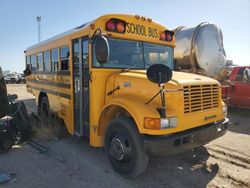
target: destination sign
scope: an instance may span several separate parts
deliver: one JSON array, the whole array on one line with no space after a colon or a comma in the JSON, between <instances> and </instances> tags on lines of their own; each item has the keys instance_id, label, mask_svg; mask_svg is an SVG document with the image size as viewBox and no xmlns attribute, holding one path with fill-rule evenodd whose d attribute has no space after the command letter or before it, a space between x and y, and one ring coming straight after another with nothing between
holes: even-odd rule
<instances>
[{"instance_id":1,"label":"destination sign","mask_svg":"<svg viewBox=\"0 0 250 188\"><path fill-rule=\"evenodd\" d=\"M136 24L127 22L126 28L126 32L130 34L132 34L144 36L155 38L158 38L158 30L155 28L151 27L147 27L144 25Z\"/></svg>"}]
</instances>

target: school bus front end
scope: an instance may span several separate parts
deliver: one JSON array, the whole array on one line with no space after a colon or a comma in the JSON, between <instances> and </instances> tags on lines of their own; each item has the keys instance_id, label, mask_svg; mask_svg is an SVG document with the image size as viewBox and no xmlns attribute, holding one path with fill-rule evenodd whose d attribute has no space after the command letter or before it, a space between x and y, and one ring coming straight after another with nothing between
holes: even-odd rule
<instances>
[{"instance_id":1,"label":"school bus front end","mask_svg":"<svg viewBox=\"0 0 250 188\"><path fill-rule=\"evenodd\" d=\"M141 173L146 167L148 156L162 156L173 155L205 144L225 134L228 124L228 120L226 117L226 107L221 99L221 92L220 85L217 81L207 77L192 74L177 72L164 72L165 66L171 69L173 68L173 49L175 45L175 41L173 33L160 25L150 21L143 17L131 17L110 15L110 17L105 17L104 25L102 31L108 47L107 54L108 52L107 61L98 58L102 56L98 56L98 46L93 41L92 64L92 85L91 96L101 100L97 102L92 99L91 104L92 112L96 114L98 121L92 124L97 124L93 132L93 140L100 144L105 146L106 151L113 166L118 172L126 176L133 177ZM168 74L172 76L168 82L160 82L170 76ZM149 72L151 65L156 67ZM152 81L153 79L160 81L159 83ZM150 81L149 74L153 75ZM91 116L93 120L97 118Z\"/></svg>"},{"instance_id":2,"label":"school bus front end","mask_svg":"<svg viewBox=\"0 0 250 188\"><path fill-rule=\"evenodd\" d=\"M112 82L113 87L107 92L114 91L107 101L107 108L104 110L105 116L118 113L133 118L137 126L138 130L143 137L144 146L148 154L155 156L162 156L173 155L205 144L225 134L228 123L228 119L225 118L226 114L225 106L221 100L220 86L218 82L209 78L186 73L174 72L172 80L165 85L166 90L165 94L166 106L166 117L161 117L159 110L162 106L161 99L159 95L149 103L153 96L158 93L159 89L158 85L152 83L147 79L145 71L129 71L131 72L122 73L113 77L110 77L108 82ZM105 122L104 116L99 122ZM106 120L110 121L109 116Z\"/></svg>"}]
</instances>

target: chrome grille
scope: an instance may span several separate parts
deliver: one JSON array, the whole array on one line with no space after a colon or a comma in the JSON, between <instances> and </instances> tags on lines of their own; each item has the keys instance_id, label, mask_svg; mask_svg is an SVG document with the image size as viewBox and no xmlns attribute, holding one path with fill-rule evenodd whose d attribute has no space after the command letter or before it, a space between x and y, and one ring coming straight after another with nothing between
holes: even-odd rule
<instances>
[{"instance_id":1,"label":"chrome grille","mask_svg":"<svg viewBox=\"0 0 250 188\"><path fill-rule=\"evenodd\" d=\"M210 109L219 107L219 85L215 84L211 85L193 85L185 86L183 87L184 91L184 113L188 113Z\"/></svg>"}]
</instances>

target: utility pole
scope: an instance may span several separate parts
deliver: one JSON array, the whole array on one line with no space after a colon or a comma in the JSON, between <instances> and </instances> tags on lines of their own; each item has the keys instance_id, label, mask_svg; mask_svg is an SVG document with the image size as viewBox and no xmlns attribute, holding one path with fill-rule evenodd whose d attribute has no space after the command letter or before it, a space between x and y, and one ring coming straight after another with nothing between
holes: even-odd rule
<instances>
[{"instance_id":1,"label":"utility pole","mask_svg":"<svg viewBox=\"0 0 250 188\"><path fill-rule=\"evenodd\" d=\"M41 40L41 25L40 24L41 20L41 16L37 16L36 19L36 20L38 24L38 42L42 41Z\"/></svg>"}]
</instances>

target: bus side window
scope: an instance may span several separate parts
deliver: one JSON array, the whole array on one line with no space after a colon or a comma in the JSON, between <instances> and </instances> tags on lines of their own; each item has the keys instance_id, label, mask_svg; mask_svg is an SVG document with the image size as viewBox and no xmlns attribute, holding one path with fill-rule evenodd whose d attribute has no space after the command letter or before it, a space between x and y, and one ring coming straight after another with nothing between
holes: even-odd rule
<instances>
[{"instance_id":1,"label":"bus side window","mask_svg":"<svg viewBox=\"0 0 250 188\"><path fill-rule=\"evenodd\" d=\"M58 48L54 48L56 49L52 49L51 52L51 59L52 67L52 71L58 71L59 67L58 60Z\"/></svg>"},{"instance_id":2,"label":"bus side window","mask_svg":"<svg viewBox=\"0 0 250 188\"><path fill-rule=\"evenodd\" d=\"M30 64L30 56L26 56L26 68L28 64L29 66Z\"/></svg>"},{"instance_id":3,"label":"bus side window","mask_svg":"<svg viewBox=\"0 0 250 188\"><path fill-rule=\"evenodd\" d=\"M83 50L82 48L82 58L83 66L84 68L88 68L89 67L88 60L88 54L89 56L88 49L88 40L82 40L82 44L83 42L82 46Z\"/></svg>"},{"instance_id":4,"label":"bus side window","mask_svg":"<svg viewBox=\"0 0 250 188\"><path fill-rule=\"evenodd\" d=\"M44 54L44 71L48 71L47 72L51 71L51 66L50 55L50 51L45 51Z\"/></svg>"},{"instance_id":5,"label":"bus side window","mask_svg":"<svg viewBox=\"0 0 250 188\"><path fill-rule=\"evenodd\" d=\"M34 54L35 55L31 55L31 70L32 72L36 72L37 70L37 66L36 55Z\"/></svg>"},{"instance_id":6,"label":"bus side window","mask_svg":"<svg viewBox=\"0 0 250 188\"><path fill-rule=\"evenodd\" d=\"M38 53L37 56L37 63L38 61L37 66L37 70L39 71L43 71L44 69L43 55L43 53Z\"/></svg>"},{"instance_id":7,"label":"bus side window","mask_svg":"<svg viewBox=\"0 0 250 188\"><path fill-rule=\"evenodd\" d=\"M69 70L69 47L67 46L63 46L65 47L61 47L60 50L60 58L61 66L61 70Z\"/></svg>"}]
</instances>

